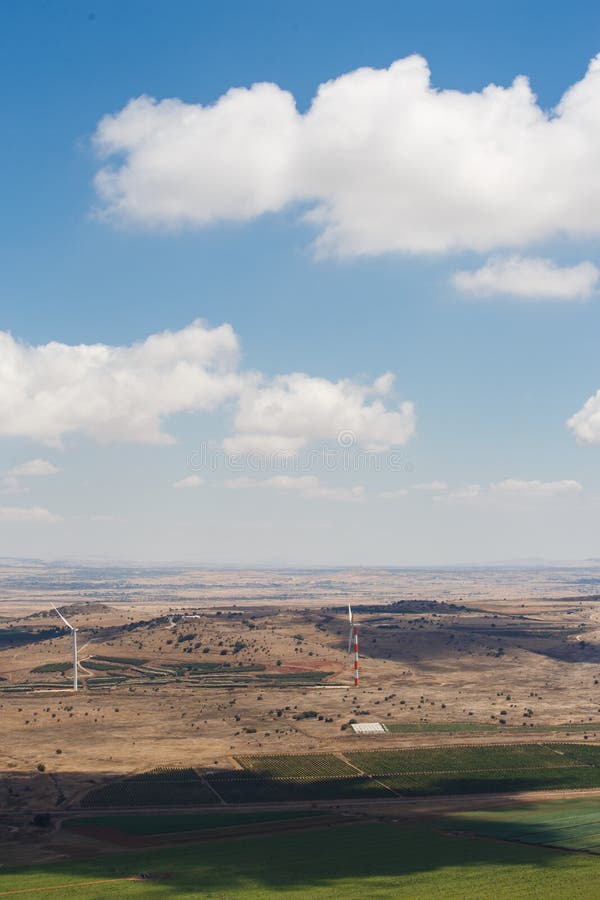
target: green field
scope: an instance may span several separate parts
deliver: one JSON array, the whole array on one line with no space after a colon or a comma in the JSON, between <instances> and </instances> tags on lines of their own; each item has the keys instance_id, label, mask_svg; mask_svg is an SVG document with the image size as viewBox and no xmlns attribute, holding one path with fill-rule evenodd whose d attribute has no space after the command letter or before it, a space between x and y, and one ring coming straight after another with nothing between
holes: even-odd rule
<instances>
[{"instance_id":1,"label":"green field","mask_svg":"<svg viewBox=\"0 0 600 900\"><path fill-rule=\"evenodd\" d=\"M217 797L202 781L193 769L171 768L162 767L121 781L112 782L94 789L83 798L81 805L86 808L97 808L151 806L176 806L214 804L218 802Z\"/></svg>"},{"instance_id":2,"label":"green field","mask_svg":"<svg viewBox=\"0 0 600 900\"><path fill-rule=\"evenodd\" d=\"M125 852L19 870L0 869L0 891L24 891L18 897L31 900L47 895L76 900L104 900L115 897L169 900L181 897L236 900L306 900L349 900L405 898L416 900L502 900L541 898L545 900L591 900L599 895L600 859L591 856L563 853L536 846L491 841L458 834L447 834L417 821L406 825L370 823L238 839L158 848L143 852ZM117 881L139 873L167 873L169 877L154 881ZM105 884L90 884L105 879L115 879Z\"/></svg>"},{"instance_id":3,"label":"green field","mask_svg":"<svg viewBox=\"0 0 600 900\"><path fill-rule=\"evenodd\" d=\"M123 683L129 680L127 676L114 675L116 676L104 677L88 677L86 680L86 686L93 689L98 688L107 687Z\"/></svg>"},{"instance_id":4,"label":"green field","mask_svg":"<svg viewBox=\"0 0 600 900\"><path fill-rule=\"evenodd\" d=\"M116 663L100 662L92 660L84 660L83 664L85 668L93 671L110 672L115 672L117 673L122 672L124 667L120 664Z\"/></svg>"},{"instance_id":5,"label":"green field","mask_svg":"<svg viewBox=\"0 0 600 900\"><path fill-rule=\"evenodd\" d=\"M246 770L250 770L265 778L302 779L310 780L323 778L352 777L356 775L356 771L332 753L328 754L263 755L241 756L236 758L238 762Z\"/></svg>"},{"instance_id":6,"label":"green field","mask_svg":"<svg viewBox=\"0 0 600 900\"><path fill-rule=\"evenodd\" d=\"M67 661L65 662L56 662L43 664L31 669L32 673L45 673L56 672L60 673L68 671L72 668L72 662Z\"/></svg>"},{"instance_id":7,"label":"green field","mask_svg":"<svg viewBox=\"0 0 600 900\"><path fill-rule=\"evenodd\" d=\"M312 818L325 815L328 813L312 810L299 810L295 811L269 812L231 812L204 814L110 815L88 816L67 820L62 827L68 830L76 830L81 827L111 827L125 834L138 835L148 835L171 834L208 829L243 826L255 824L302 818Z\"/></svg>"},{"instance_id":8,"label":"green field","mask_svg":"<svg viewBox=\"0 0 600 900\"><path fill-rule=\"evenodd\" d=\"M556 769L530 769L477 772L464 775L457 773L420 773L386 777L379 780L393 790L404 796L422 796L452 794L496 793L518 791L577 789L600 787L600 770L584 767Z\"/></svg>"},{"instance_id":9,"label":"green field","mask_svg":"<svg viewBox=\"0 0 600 900\"><path fill-rule=\"evenodd\" d=\"M142 658L119 656L95 655L94 659L110 663L128 666L129 665L143 665L148 662L148 658Z\"/></svg>"},{"instance_id":10,"label":"green field","mask_svg":"<svg viewBox=\"0 0 600 900\"><path fill-rule=\"evenodd\" d=\"M504 770L545 768L555 768L579 763L575 753L568 758L562 755L565 744L548 745L540 744L505 744L501 745L479 745L416 749L355 752L346 754L351 763L368 774L381 776L405 773L499 771ZM588 757L600 765L600 746L585 746L580 749L595 751Z\"/></svg>"},{"instance_id":11,"label":"green field","mask_svg":"<svg viewBox=\"0 0 600 900\"><path fill-rule=\"evenodd\" d=\"M346 754L349 760L366 774L376 777L390 789L402 795L460 794L465 793L489 793L525 790L600 787L600 745L555 744L525 744L427 748L416 750L369 751Z\"/></svg>"},{"instance_id":12,"label":"green field","mask_svg":"<svg viewBox=\"0 0 600 900\"><path fill-rule=\"evenodd\" d=\"M44 689L55 690L61 688L61 684L57 682L24 682L17 684L11 684L3 685L0 689L1 692L6 693L25 693L30 691Z\"/></svg>"},{"instance_id":13,"label":"green field","mask_svg":"<svg viewBox=\"0 0 600 900\"><path fill-rule=\"evenodd\" d=\"M390 790L376 780L365 777L339 778L310 780L296 779L290 780L261 778L249 773L242 772L231 778L217 777L210 777L210 783L222 798L229 803L300 801L311 801L323 799L362 799L394 796Z\"/></svg>"},{"instance_id":14,"label":"green field","mask_svg":"<svg viewBox=\"0 0 600 900\"><path fill-rule=\"evenodd\" d=\"M436 732L451 733L489 731L495 731L499 730L500 726L488 724L480 724L472 722L442 723L390 723L384 722L383 725L386 730L391 733L425 733Z\"/></svg>"},{"instance_id":15,"label":"green field","mask_svg":"<svg viewBox=\"0 0 600 900\"><path fill-rule=\"evenodd\" d=\"M502 792L518 790L600 787L600 746L562 743L544 744L525 744L453 746L449 747L351 752L345 756L356 769L351 768L333 754L317 754L237 757L246 772L246 777L240 772L230 775L208 776L220 794L227 802L250 802L264 800L375 797L395 793L408 796L421 795Z\"/></svg>"},{"instance_id":16,"label":"green field","mask_svg":"<svg viewBox=\"0 0 600 900\"><path fill-rule=\"evenodd\" d=\"M192 661L183 663L178 662L174 668L178 675L193 674L204 675L208 674L229 675L235 675L239 673L256 673L264 671L264 665L252 664L238 664L203 661L197 662Z\"/></svg>"},{"instance_id":17,"label":"green field","mask_svg":"<svg viewBox=\"0 0 600 900\"><path fill-rule=\"evenodd\" d=\"M333 672L321 671L305 671L307 672L289 673L281 673L273 672L258 676L258 680L267 681L277 685L292 685L317 684L321 682L326 678L334 674Z\"/></svg>"},{"instance_id":18,"label":"green field","mask_svg":"<svg viewBox=\"0 0 600 900\"><path fill-rule=\"evenodd\" d=\"M471 833L506 840L546 845L574 850L581 850L600 854L600 801L587 799L570 799L485 812L464 813L449 818L452 828L460 828Z\"/></svg>"},{"instance_id":19,"label":"green field","mask_svg":"<svg viewBox=\"0 0 600 900\"><path fill-rule=\"evenodd\" d=\"M333 753L260 755L237 756L242 769L207 773L203 781L194 770L163 768L95 788L84 797L81 805L88 808L217 804L220 798L227 803L294 801L328 799L347 799L444 794L489 793L532 790L600 787L600 744L555 743L450 746L433 748L362 751L346 753L349 764Z\"/></svg>"},{"instance_id":20,"label":"green field","mask_svg":"<svg viewBox=\"0 0 600 900\"><path fill-rule=\"evenodd\" d=\"M570 724L550 725L504 726L497 724L481 724L474 722L436 723L391 723L383 722L383 726L389 733L406 733L410 734L423 733L450 733L473 732L496 732L516 734L525 730L539 732L563 731L568 732L589 732L600 731L600 724Z\"/></svg>"}]
</instances>

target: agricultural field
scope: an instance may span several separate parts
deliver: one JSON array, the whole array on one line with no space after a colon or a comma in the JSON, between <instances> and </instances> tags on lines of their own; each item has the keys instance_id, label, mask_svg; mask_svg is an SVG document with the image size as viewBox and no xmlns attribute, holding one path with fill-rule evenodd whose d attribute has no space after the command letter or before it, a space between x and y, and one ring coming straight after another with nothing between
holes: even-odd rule
<instances>
[{"instance_id":1,"label":"agricultural field","mask_svg":"<svg viewBox=\"0 0 600 900\"><path fill-rule=\"evenodd\" d=\"M106 807L168 806L213 804L218 802L218 798L203 782L197 773L192 769L160 767L154 770L96 788L87 794L82 801L82 806L91 808Z\"/></svg>"},{"instance_id":2,"label":"agricultural field","mask_svg":"<svg viewBox=\"0 0 600 900\"><path fill-rule=\"evenodd\" d=\"M408 734L431 733L493 732L497 732L500 726L494 725L464 722L446 723L387 723L382 723L385 729L390 733Z\"/></svg>"},{"instance_id":3,"label":"agricultural field","mask_svg":"<svg viewBox=\"0 0 600 900\"><path fill-rule=\"evenodd\" d=\"M351 777L356 774L355 770L335 754L299 754L297 755L284 755L272 756L264 755L237 757L237 762L245 769L265 778L310 780L343 777Z\"/></svg>"},{"instance_id":4,"label":"agricultural field","mask_svg":"<svg viewBox=\"0 0 600 900\"><path fill-rule=\"evenodd\" d=\"M205 897L226 897L230 900L270 900L284 897L288 900L362 900L365 896L383 899L401 897L424 900L442 896L446 900L513 900L517 897L551 900L593 900L597 895L600 860L594 856L560 852L542 847L481 839L460 833L440 833L439 827L417 822L392 824L369 823L288 833L282 832L234 840L171 846L144 851L104 853L93 859L79 859L27 868L0 870L0 892L18 891L25 900L47 894L82 900L104 900L109 897L170 899L197 896L199 884ZM139 872L154 877L140 879Z\"/></svg>"},{"instance_id":5,"label":"agricultural field","mask_svg":"<svg viewBox=\"0 0 600 900\"><path fill-rule=\"evenodd\" d=\"M493 770L463 774L456 772L452 773L408 773L396 776L387 776L378 780L400 796L410 797L446 795L492 794L523 791L544 791L574 789L600 789L600 774L597 769L582 767L542 769Z\"/></svg>"},{"instance_id":6,"label":"agricultural field","mask_svg":"<svg viewBox=\"0 0 600 900\"><path fill-rule=\"evenodd\" d=\"M475 811L449 817L445 826L462 829L469 833L505 840L600 854L600 805L596 800L584 799L570 799L542 803L483 812Z\"/></svg>"},{"instance_id":7,"label":"agricultural field","mask_svg":"<svg viewBox=\"0 0 600 900\"><path fill-rule=\"evenodd\" d=\"M66 830L77 830L95 828L111 828L124 834L139 836L185 833L208 829L235 827L285 821L296 819L312 819L324 816L325 812L313 810L290 810L279 812L260 811L256 812L222 812L210 814L103 815L95 816L83 816L65 821L61 827Z\"/></svg>"},{"instance_id":8,"label":"agricultural field","mask_svg":"<svg viewBox=\"0 0 600 900\"><path fill-rule=\"evenodd\" d=\"M256 777L251 773L240 772L231 777L217 776L210 776L206 779L226 803L286 802L332 800L354 800L388 798L395 796L385 785L374 779L365 777L303 779L273 779Z\"/></svg>"},{"instance_id":9,"label":"agricultural field","mask_svg":"<svg viewBox=\"0 0 600 900\"><path fill-rule=\"evenodd\" d=\"M217 802L234 803L329 799L346 799L445 794L492 793L522 790L578 788L600 788L600 745L567 743L525 743L519 744L446 746L433 748L356 751L344 754L294 754L237 756L236 760L241 769L208 770L200 774L194 769L162 767L93 789L80 801L85 808L208 804Z\"/></svg>"},{"instance_id":10,"label":"agricultural field","mask_svg":"<svg viewBox=\"0 0 600 900\"><path fill-rule=\"evenodd\" d=\"M600 723L575 724L537 725L530 724L518 728L470 722L426 723L395 723L385 722L381 723L387 732L398 734L422 734L437 733L456 734L465 733L510 734L516 736L526 727L526 733L557 732L571 733L580 732L592 734L596 732L600 733Z\"/></svg>"},{"instance_id":11,"label":"agricultural field","mask_svg":"<svg viewBox=\"0 0 600 900\"><path fill-rule=\"evenodd\" d=\"M488 745L446 746L434 748L353 752L347 754L348 761L369 775L391 775L404 773L455 772L500 771L519 769L554 768L578 764L581 756L587 756L589 765L600 765L600 747L582 745L569 749L569 745L553 744L510 744L506 745Z\"/></svg>"}]
</instances>

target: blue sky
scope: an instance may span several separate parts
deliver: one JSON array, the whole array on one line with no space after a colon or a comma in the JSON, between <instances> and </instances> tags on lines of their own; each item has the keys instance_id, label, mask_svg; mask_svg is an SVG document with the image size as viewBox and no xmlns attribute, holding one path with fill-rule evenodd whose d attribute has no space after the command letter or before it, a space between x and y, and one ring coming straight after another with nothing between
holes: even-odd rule
<instances>
[{"instance_id":1,"label":"blue sky","mask_svg":"<svg viewBox=\"0 0 600 900\"><path fill-rule=\"evenodd\" d=\"M4 215L0 223L1 330L20 343L4 347L14 369L0 368L0 531L4 555L165 560L236 564L447 564L524 557L580 558L597 555L600 423L594 403L570 429L566 424L600 388L597 346L600 325L597 192L591 166L600 125L600 94L587 66L600 49L600 11L593 3L554 4L400 3L14 3L5 5L0 36L4 135L0 150ZM425 146L414 137L424 120L400 119L398 94L411 71L391 82L367 143L352 144L373 102L361 107L358 92L378 90L373 79L336 82L330 107L312 127L306 114L320 85L366 67L382 72L414 53L427 60L433 86L446 94L428 120ZM123 348L167 330L174 333L166 375L149 356L138 365L131 350L97 375L71 361L67 372L50 343L88 347ZM249 88L260 81L277 86L257 103L270 143L265 153L244 117L247 93L217 131L189 137L186 115L221 102L231 87ZM483 100L482 114L455 110L491 83L508 89L517 75L527 75L538 101L506 94L507 116L495 106L483 137L477 124L494 101ZM586 91L562 117L566 135L549 132L562 94L585 77ZM352 432L352 451L329 468L306 457L324 446L338 452L340 431ZM218 372L224 343L215 331L229 322L240 356ZM135 412L146 403L172 444L137 427ZM143 115L152 123L141 163L130 135ZM284 90L296 99L279 178L279 134L287 125ZM97 178L102 170L118 174L116 194L103 194ZM144 95L157 99L149 111L127 115L129 101ZM265 423L276 390L286 405L278 424ZM195 468L195 451L206 444L217 470ZM133 378L142 394L139 408L118 391ZM195 385L207 368L215 383L210 402ZM176 117L159 123L164 98L178 98ZM503 146L501 163L485 168L486 152L496 141ZM234 444L254 455L234 468L227 452ZM409 81L416 112L431 96ZM314 247L328 230L339 236L324 254ZM279 440L286 462L263 460ZM216 346L209 362L196 356L207 339ZM375 389L375 380L390 371L394 386ZM581 157L568 175L569 141ZM472 288L456 287L456 272L467 272ZM65 408L64 392L80 378L80 386ZM329 137L332 109L345 117ZM193 148L182 164L178 149L190 139ZM316 206L325 213L320 223L305 218ZM302 372L298 386L277 380ZM114 116L108 140L101 123ZM169 399L153 405L164 384ZM95 427L86 413L99 404ZM189 384L173 374L183 364ZM344 127L350 144L335 143ZM200 317L203 331L186 331ZM233 168L218 169L232 153Z\"/></svg>"}]
</instances>

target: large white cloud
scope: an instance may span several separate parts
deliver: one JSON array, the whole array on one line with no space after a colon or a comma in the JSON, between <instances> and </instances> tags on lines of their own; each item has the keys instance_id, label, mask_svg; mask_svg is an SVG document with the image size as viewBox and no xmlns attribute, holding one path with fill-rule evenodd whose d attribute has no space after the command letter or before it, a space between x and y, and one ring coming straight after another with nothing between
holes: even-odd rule
<instances>
[{"instance_id":1,"label":"large white cloud","mask_svg":"<svg viewBox=\"0 0 600 900\"><path fill-rule=\"evenodd\" d=\"M383 451L393 446L405 444L415 431L414 404L406 401L391 409L386 408L384 398L392 392L394 378L388 373L366 386L347 379L335 382L298 373L277 377L267 384L258 384L248 387L242 392L234 424L236 434L225 441L225 449L232 453L255 453L292 454L311 443L335 441L339 447L350 447L355 444L368 450Z\"/></svg>"},{"instance_id":2,"label":"large white cloud","mask_svg":"<svg viewBox=\"0 0 600 900\"><path fill-rule=\"evenodd\" d=\"M301 373L267 379L259 373L240 369L238 338L229 324L212 329L198 320L180 331L155 334L132 346L83 345L71 346L54 342L32 347L16 341L10 334L0 331L0 436L26 437L57 445L69 434L80 433L100 442L121 441L156 444L173 442L173 437L163 429L166 418L176 413L214 410L227 402L233 408L235 433L224 442L227 452L292 453L315 442L348 441L364 448L384 449L407 442L414 430L414 411L411 402L390 403L393 379L388 373L367 386L348 379L335 382ZM18 487L18 476L49 474L57 469L45 460L34 460L5 474L6 487Z\"/></svg>"},{"instance_id":3,"label":"large white cloud","mask_svg":"<svg viewBox=\"0 0 600 900\"><path fill-rule=\"evenodd\" d=\"M55 445L68 433L81 432L101 442L120 441L167 443L173 439L160 427L163 418L176 412L213 409L240 390L240 377L235 371L238 352L237 338L229 324L211 329L198 320L183 330L152 335L143 342L124 347L114 347L101 344L72 346L54 342L38 346L28 346L17 341L8 333L0 332L0 436L27 436Z\"/></svg>"},{"instance_id":4,"label":"large white cloud","mask_svg":"<svg viewBox=\"0 0 600 900\"><path fill-rule=\"evenodd\" d=\"M600 271L592 262L583 262L574 266L559 267L552 260L541 258L530 258L519 256L490 258L482 267L472 271L459 271L454 274L453 279L455 286L462 292L476 296L507 295L532 300L550 300L563 301L580 300L589 297L600 279Z\"/></svg>"},{"instance_id":5,"label":"large white cloud","mask_svg":"<svg viewBox=\"0 0 600 900\"><path fill-rule=\"evenodd\" d=\"M567 425L574 433L578 441L584 444L593 445L600 445L600 390L599 390L587 400L582 408L578 411L568 420Z\"/></svg>"},{"instance_id":6,"label":"large white cloud","mask_svg":"<svg viewBox=\"0 0 600 900\"><path fill-rule=\"evenodd\" d=\"M424 253L472 248L479 251L517 246L556 235L596 235L600 229L600 58L593 59L583 79L568 89L554 110L541 109L526 77L518 76L509 87L490 85L479 92L440 90L432 85L426 60L416 55L396 61L387 69L361 68L321 85L307 113L299 114L292 96L273 83L230 90L211 106L141 97L99 122L94 143L106 161L95 178L103 213L107 217L149 226L200 226L219 220L244 220L300 202L319 231L317 242L320 253L344 256L399 251Z\"/></svg>"}]
</instances>

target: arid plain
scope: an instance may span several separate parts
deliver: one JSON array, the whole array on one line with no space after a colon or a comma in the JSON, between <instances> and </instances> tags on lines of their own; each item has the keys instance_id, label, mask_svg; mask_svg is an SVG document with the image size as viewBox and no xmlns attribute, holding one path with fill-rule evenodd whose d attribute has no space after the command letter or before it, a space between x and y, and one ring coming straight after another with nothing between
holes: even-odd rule
<instances>
[{"instance_id":1,"label":"arid plain","mask_svg":"<svg viewBox=\"0 0 600 900\"><path fill-rule=\"evenodd\" d=\"M9 817L75 808L93 786L161 766L223 771L239 769L237 755L324 752L339 754L370 749L439 746L444 726L465 725L442 742L457 744L600 740L600 631L600 568L590 567L453 570L210 571L197 569L87 568L8 562L1 569L0 679L0 806ZM348 602L353 606L360 640L360 686L355 688L348 649ZM71 637L51 605L55 603L79 631L79 692L72 692ZM391 730L379 735L355 735L349 722L380 722Z\"/></svg>"}]
</instances>

